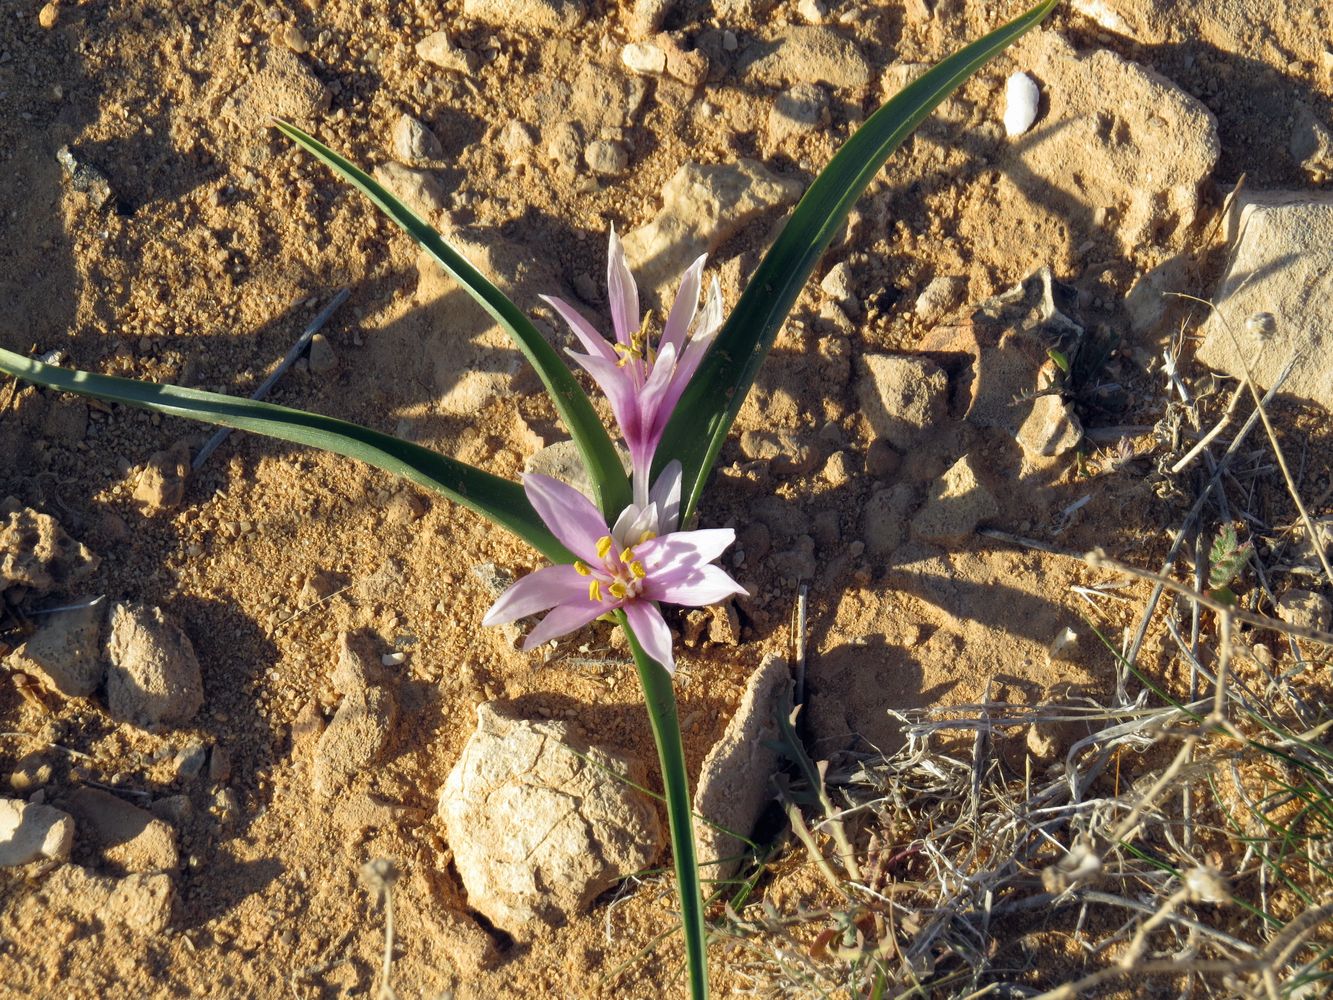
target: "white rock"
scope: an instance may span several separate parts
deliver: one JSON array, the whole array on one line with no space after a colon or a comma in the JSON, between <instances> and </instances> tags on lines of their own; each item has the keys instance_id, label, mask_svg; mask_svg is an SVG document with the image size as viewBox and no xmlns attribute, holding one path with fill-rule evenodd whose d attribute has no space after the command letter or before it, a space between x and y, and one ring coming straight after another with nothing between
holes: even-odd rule
<instances>
[{"instance_id":1,"label":"white rock","mask_svg":"<svg viewBox=\"0 0 1333 1000\"><path fill-rule=\"evenodd\" d=\"M23 586L39 594L55 589L67 589L95 571L100 561L88 548L70 537L53 517L23 506L11 497L0 503L0 593L10 586Z\"/></svg>"},{"instance_id":2,"label":"white rock","mask_svg":"<svg viewBox=\"0 0 1333 1000\"><path fill-rule=\"evenodd\" d=\"M941 275L932 279L917 297L913 308L918 318L927 323L932 322L956 308L964 300L967 290L967 278L960 275Z\"/></svg>"},{"instance_id":3,"label":"white rock","mask_svg":"<svg viewBox=\"0 0 1333 1000\"><path fill-rule=\"evenodd\" d=\"M793 698L793 681L785 658L769 653L748 680L741 701L720 740L709 752L702 763L695 798L695 811L710 822L696 825L698 861L711 878L727 879L735 872L744 853L743 841L725 830L748 837L766 804L774 797L771 780L779 768L775 712L785 702L789 707Z\"/></svg>"},{"instance_id":4,"label":"white rock","mask_svg":"<svg viewBox=\"0 0 1333 1000\"><path fill-rule=\"evenodd\" d=\"M571 440L562 440L543 447L527 458L524 463L524 472L546 475L572 486L589 498L593 498L592 483L576 443ZM630 469L629 454L620 444L616 448L627 473Z\"/></svg>"},{"instance_id":5,"label":"white rock","mask_svg":"<svg viewBox=\"0 0 1333 1000\"><path fill-rule=\"evenodd\" d=\"M1036 120L1039 105L1040 93L1036 82L1024 72L1015 72L1007 79L1005 91L1005 109L1003 115L1003 122L1006 133L1009 137L1019 136L1026 132Z\"/></svg>"},{"instance_id":6,"label":"white rock","mask_svg":"<svg viewBox=\"0 0 1333 1000\"><path fill-rule=\"evenodd\" d=\"M416 54L423 60L446 70L468 76L475 71L479 64L479 58L475 52L463 49L455 45L447 32L440 30L426 36L416 44Z\"/></svg>"},{"instance_id":7,"label":"white rock","mask_svg":"<svg viewBox=\"0 0 1333 1000\"><path fill-rule=\"evenodd\" d=\"M636 73L648 75L664 73L666 68L666 53L658 47L650 43L629 43L622 49L621 56L622 61L627 68Z\"/></svg>"},{"instance_id":8,"label":"white rock","mask_svg":"<svg viewBox=\"0 0 1333 1000\"><path fill-rule=\"evenodd\" d=\"M340 639L339 662L333 678L336 687L343 695L335 714L320 736L316 746L312 770L312 786L317 797L326 798L345 790L378 761L389 741L397 715L396 703L387 688L371 683L378 676L371 660L344 635Z\"/></svg>"},{"instance_id":9,"label":"white rock","mask_svg":"<svg viewBox=\"0 0 1333 1000\"><path fill-rule=\"evenodd\" d=\"M930 487L925 503L912 519L912 536L943 545L960 545L971 536L981 522L998 514L998 505L994 495L983 485L971 456L965 454Z\"/></svg>"},{"instance_id":10,"label":"white rock","mask_svg":"<svg viewBox=\"0 0 1333 1000\"><path fill-rule=\"evenodd\" d=\"M106 615L106 605L105 601L96 605L40 616L38 630L13 652L8 661L11 668L40 678L46 686L70 697L84 697L92 694L102 681L101 631Z\"/></svg>"},{"instance_id":11,"label":"white rock","mask_svg":"<svg viewBox=\"0 0 1333 1000\"><path fill-rule=\"evenodd\" d=\"M188 636L157 607L118 601L110 608L109 633L106 648L109 662L106 679L108 709L113 716L140 725L183 723L192 719L203 703L203 687L200 667Z\"/></svg>"},{"instance_id":12,"label":"white rock","mask_svg":"<svg viewBox=\"0 0 1333 1000\"><path fill-rule=\"evenodd\" d=\"M428 221L437 213L445 209L445 191L439 179L432 171L412 168L393 162L388 162L375 167L372 173L375 179L414 212Z\"/></svg>"},{"instance_id":13,"label":"white rock","mask_svg":"<svg viewBox=\"0 0 1333 1000\"><path fill-rule=\"evenodd\" d=\"M870 83L872 76L870 65L856 43L831 27L822 25L796 25L765 31L742 55L740 72L747 82L775 86L784 86L800 82L819 83L851 90L861 90Z\"/></svg>"},{"instance_id":14,"label":"white rock","mask_svg":"<svg viewBox=\"0 0 1333 1000\"><path fill-rule=\"evenodd\" d=\"M75 828L74 820L66 813L46 805L29 803L16 799L0 798L0 867L15 867L43 858L62 860L68 858L72 847Z\"/></svg>"},{"instance_id":15,"label":"white rock","mask_svg":"<svg viewBox=\"0 0 1333 1000\"><path fill-rule=\"evenodd\" d=\"M557 927L589 907L593 900L620 879L653 863L663 847L663 834L654 801L613 775L622 774L635 784L643 784L641 769L625 758L577 740L564 722L535 723L502 715L491 703L478 706L478 725L441 790L438 808L469 903L497 926L516 936L531 937L537 920Z\"/></svg>"},{"instance_id":16,"label":"white rock","mask_svg":"<svg viewBox=\"0 0 1333 1000\"><path fill-rule=\"evenodd\" d=\"M1333 192L1250 192L1241 194L1229 222L1229 235L1236 241L1229 265L1204 326L1204 340L1196 355L1202 363L1242 379L1247 367L1260 389L1270 387L1290 358L1296 362L1282 392L1311 400L1333 411L1333 366L1329 362L1329 332L1333 327L1333 283L1327 279L1333 268ZM1250 323L1246 320L1263 313L1271 314L1272 322Z\"/></svg>"},{"instance_id":17,"label":"white rock","mask_svg":"<svg viewBox=\"0 0 1333 1000\"><path fill-rule=\"evenodd\" d=\"M817 25L822 24L827 13L825 6L818 0L800 0L797 7L797 12L801 18L810 24Z\"/></svg>"},{"instance_id":18,"label":"white rock","mask_svg":"<svg viewBox=\"0 0 1333 1000\"><path fill-rule=\"evenodd\" d=\"M1077 446L1082 437L1081 424L1070 405L1057 394L1040 395L1032 401L1030 413L1019 428L1016 439L1027 455L1037 457L1052 457L1065 454Z\"/></svg>"},{"instance_id":19,"label":"white rock","mask_svg":"<svg viewBox=\"0 0 1333 1000\"><path fill-rule=\"evenodd\" d=\"M588 144L584 151L584 160L593 173L604 176L614 176L624 172L628 164L629 156L622 144L612 141L598 140Z\"/></svg>"},{"instance_id":20,"label":"white rock","mask_svg":"<svg viewBox=\"0 0 1333 1000\"><path fill-rule=\"evenodd\" d=\"M766 139L770 149L776 148L789 139L810 133L829 120L829 98L825 91L817 84L799 83L778 95L770 109L767 120Z\"/></svg>"},{"instance_id":21,"label":"white rock","mask_svg":"<svg viewBox=\"0 0 1333 1000\"><path fill-rule=\"evenodd\" d=\"M147 811L109 792L90 786L75 788L56 802L75 819L81 832L81 844L86 840L98 854L102 862L124 873L149 873L175 870L180 863L175 831L170 824Z\"/></svg>"},{"instance_id":22,"label":"white rock","mask_svg":"<svg viewBox=\"0 0 1333 1000\"><path fill-rule=\"evenodd\" d=\"M405 113L400 115L394 126L392 136L395 153L400 159L409 162L420 160L435 160L443 157L443 148L437 136L423 123L414 117Z\"/></svg>"}]
</instances>

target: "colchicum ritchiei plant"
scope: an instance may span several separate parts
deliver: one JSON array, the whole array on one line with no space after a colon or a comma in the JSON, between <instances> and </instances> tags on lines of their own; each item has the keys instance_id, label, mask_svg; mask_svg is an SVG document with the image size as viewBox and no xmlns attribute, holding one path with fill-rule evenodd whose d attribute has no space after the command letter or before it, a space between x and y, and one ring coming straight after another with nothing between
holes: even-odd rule
<instances>
[{"instance_id":1,"label":"colchicum ritchiei plant","mask_svg":"<svg viewBox=\"0 0 1333 1000\"><path fill-rule=\"evenodd\" d=\"M664 326L655 338L642 327L635 285L614 232L610 240L609 291L615 342L606 341L586 319L558 298L545 300L568 322L585 353L571 353L607 396L632 463L629 476L583 388L529 318L428 225L364 172L302 131L281 121L276 127L351 183L414 238L505 329L535 369L583 458L592 488L592 500L551 478L533 475L518 484L398 438L335 418L225 395L65 369L0 349L0 371L45 386L283 439L361 460L449 498L524 538L554 564L517 582L491 608L484 621L495 624L546 611L526 642L529 647L603 617L624 629L634 658L659 755L680 898L690 997L701 1000L708 995L705 922L685 766L671 675L674 664L671 636L659 604L706 605L742 590L714 561L734 539L731 529L689 529L716 457L785 317L852 206L898 145L961 83L1052 11L1059 0L1045 0L1023 15L937 64L878 110L852 135L810 186L725 321L715 281L698 309L706 262L701 257L686 271Z\"/></svg>"}]
</instances>

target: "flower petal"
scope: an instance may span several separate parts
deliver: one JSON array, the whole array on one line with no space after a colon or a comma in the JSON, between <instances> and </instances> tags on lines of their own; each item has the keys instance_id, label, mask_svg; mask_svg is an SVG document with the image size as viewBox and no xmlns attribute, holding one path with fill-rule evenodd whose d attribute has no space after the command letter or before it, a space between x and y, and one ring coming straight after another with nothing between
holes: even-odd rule
<instances>
[{"instance_id":1,"label":"flower petal","mask_svg":"<svg viewBox=\"0 0 1333 1000\"><path fill-rule=\"evenodd\" d=\"M589 580L576 572L572 565L564 564L545 567L523 577L506 589L486 613L481 624L488 626L505 624L587 595Z\"/></svg>"},{"instance_id":2,"label":"flower petal","mask_svg":"<svg viewBox=\"0 0 1333 1000\"><path fill-rule=\"evenodd\" d=\"M560 605L552 609L538 625L525 637L522 647L523 651L528 651L551 639L570 633L589 623L615 606L586 600L586 593L582 601Z\"/></svg>"},{"instance_id":3,"label":"flower petal","mask_svg":"<svg viewBox=\"0 0 1333 1000\"><path fill-rule=\"evenodd\" d=\"M606 339L573 307L558 297L541 295L539 297L554 309L569 326L585 349L591 354L614 361L616 356Z\"/></svg>"},{"instance_id":4,"label":"flower petal","mask_svg":"<svg viewBox=\"0 0 1333 1000\"><path fill-rule=\"evenodd\" d=\"M658 506L659 514L657 533L664 534L675 531L678 526L683 474L681 462L672 459L661 472L650 493L650 499Z\"/></svg>"},{"instance_id":5,"label":"flower petal","mask_svg":"<svg viewBox=\"0 0 1333 1000\"><path fill-rule=\"evenodd\" d=\"M601 563L597 551L597 541L609 533L604 519L592 502L576 489L548 476L537 474L524 474L523 479L524 489L529 501L539 516L560 542L576 556L593 566Z\"/></svg>"},{"instance_id":6,"label":"flower petal","mask_svg":"<svg viewBox=\"0 0 1333 1000\"><path fill-rule=\"evenodd\" d=\"M659 609L649 601L640 600L628 602L623 608L635 637L647 655L660 664L670 673L674 673L674 662L671 633Z\"/></svg>"},{"instance_id":7,"label":"flower petal","mask_svg":"<svg viewBox=\"0 0 1333 1000\"><path fill-rule=\"evenodd\" d=\"M615 332L619 342L628 346L634 334L639 330L641 318L636 282L626 263L622 244L613 227L609 239L608 264L608 295Z\"/></svg>"},{"instance_id":8,"label":"flower petal","mask_svg":"<svg viewBox=\"0 0 1333 1000\"><path fill-rule=\"evenodd\" d=\"M607 397L626 444L633 456L636 446L643 438L638 392L634 385L628 367L617 366L616 362L594 356L573 354L572 356L594 379Z\"/></svg>"},{"instance_id":9,"label":"flower petal","mask_svg":"<svg viewBox=\"0 0 1333 1000\"><path fill-rule=\"evenodd\" d=\"M649 579L643 595L669 603L688 606L701 606L716 603L734 594L746 594L745 589L719 567L711 565L682 568L675 573L659 573Z\"/></svg>"},{"instance_id":10,"label":"flower petal","mask_svg":"<svg viewBox=\"0 0 1333 1000\"><path fill-rule=\"evenodd\" d=\"M659 349L669 344L678 352L683 348L686 335L697 311L699 294L702 283L702 272L707 259L707 254L699 256L684 274L666 321L659 343Z\"/></svg>"},{"instance_id":11,"label":"flower petal","mask_svg":"<svg viewBox=\"0 0 1333 1000\"><path fill-rule=\"evenodd\" d=\"M674 567L695 566L713 562L735 539L735 530L728 528L671 532L637 547L636 551L648 572L650 577L659 572L670 572Z\"/></svg>"}]
</instances>

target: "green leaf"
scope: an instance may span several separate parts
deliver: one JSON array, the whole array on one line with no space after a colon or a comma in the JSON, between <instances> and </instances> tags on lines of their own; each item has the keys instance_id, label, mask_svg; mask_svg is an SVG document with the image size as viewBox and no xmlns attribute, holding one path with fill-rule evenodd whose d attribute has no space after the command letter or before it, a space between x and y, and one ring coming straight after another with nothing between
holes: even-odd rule
<instances>
[{"instance_id":1,"label":"green leaf","mask_svg":"<svg viewBox=\"0 0 1333 1000\"><path fill-rule=\"evenodd\" d=\"M365 172L306 133L286 122L277 121L275 126L367 196L372 203L420 244L483 308L506 331L534 367L577 446L593 483L598 504L610 524L631 501L629 482L611 440L583 390L553 348L519 308L425 222Z\"/></svg>"},{"instance_id":2,"label":"green leaf","mask_svg":"<svg viewBox=\"0 0 1333 1000\"><path fill-rule=\"evenodd\" d=\"M574 557L558 542L533 509L518 484L383 433L347 421L270 404L203 391L96 374L45 364L0 348L0 371L39 385L277 438L347 456L400 476L443 495L522 537L553 562L572 562Z\"/></svg>"},{"instance_id":3,"label":"green leaf","mask_svg":"<svg viewBox=\"0 0 1333 1000\"><path fill-rule=\"evenodd\" d=\"M675 868L681 905L681 916L686 948L687 970L691 1000L708 1000L706 943L707 930L704 918L700 877L691 814L689 783L672 680L666 669L648 656L630 627L623 611L616 610L615 615L629 642L642 687L661 766Z\"/></svg>"},{"instance_id":4,"label":"green leaf","mask_svg":"<svg viewBox=\"0 0 1333 1000\"><path fill-rule=\"evenodd\" d=\"M1225 591L1234 598L1229 589L1229 585L1234 582L1244 568L1254 550L1251 542L1240 544L1234 525L1228 524L1220 530L1210 548L1209 559L1209 587L1214 591Z\"/></svg>"},{"instance_id":5,"label":"green leaf","mask_svg":"<svg viewBox=\"0 0 1333 1000\"><path fill-rule=\"evenodd\" d=\"M902 141L954 90L992 58L1047 16L1060 0L1044 0L1027 13L954 54L918 78L871 116L845 144L811 185L752 278L710 352L679 402L656 454L658 467L678 458L684 467L685 519L695 511L706 480L730 428L780 328L811 272L867 185Z\"/></svg>"}]
</instances>

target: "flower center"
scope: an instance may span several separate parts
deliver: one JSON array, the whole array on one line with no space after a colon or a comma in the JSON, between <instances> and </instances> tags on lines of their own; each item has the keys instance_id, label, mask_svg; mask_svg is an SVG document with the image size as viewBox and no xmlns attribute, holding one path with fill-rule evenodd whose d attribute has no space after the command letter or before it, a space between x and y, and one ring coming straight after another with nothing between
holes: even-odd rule
<instances>
[{"instance_id":1,"label":"flower center","mask_svg":"<svg viewBox=\"0 0 1333 1000\"><path fill-rule=\"evenodd\" d=\"M575 561L574 566L577 573L590 578L588 594L590 601L599 602L609 601L620 602L640 597L647 572L643 562L637 558L631 546L618 550L610 534L598 539L597 551L602 563L595 568L582 561ZM643 532L644 536L651 536L652 532Z\"/></svg>"}]
</instances>

